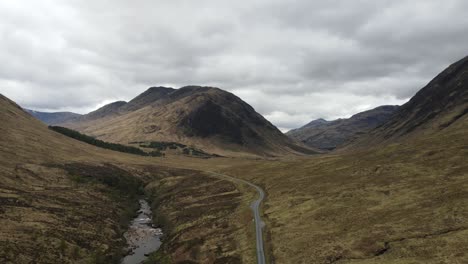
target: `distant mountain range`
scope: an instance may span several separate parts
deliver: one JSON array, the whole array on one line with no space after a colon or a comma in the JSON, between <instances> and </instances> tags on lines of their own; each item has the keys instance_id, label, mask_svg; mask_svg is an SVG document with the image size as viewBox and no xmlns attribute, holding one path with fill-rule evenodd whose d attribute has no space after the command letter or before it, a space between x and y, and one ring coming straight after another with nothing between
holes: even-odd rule
<instances>
[{"instance_id":1,"label":"distant mountain range","mask_svg":"<svg viewBox=\"0 0 468 264\"><path fill-rule=\"evenodd\" d=\"M356 138L383 123L398 109L398 106L381 106L374 109L359 113L354 115L348 119L339 119L331 121L327 121L323 119L318 119L311 122L300 128L292 130L286 133L289 137L302 142L311 147L326 150L332 150Z\"/></svg>"},{"instance_id":2,"label":"distant mountain range","mask_svg":"<svg viewBox=\"0 0 468 264\"><path fill-rule=\"evenodd\" d=\"M59 124L106 141L124 144L131 144L135 142L177 142L196 147L212 153L223 155L236 155L240 153L247 153L264 156L275 156L289 153L304 154L318 153L316 151L295 142L286 136L249 105L233 94L214 87L189 86L178 89L163 87L152 87L129 102L118 101L104 106L86 115L78 115L57 113L51 114L57 118L52 119L47 115L32 114L48 124Z\"/></svg>"},{"instance_id":3,"label":"distant mountain range","mask_svg":"<svg viewBox=\"0 0 468 264\"><path fill-rule=\"evenodd\" d=\"M286 132L287 137L249 105L233 94L214 87L189 86L176 89L165 87L152 87L129 102L120 101L109 104L86 115L81 115L68 112L48 113L26 110L32 115L48 124L65 126L107 141L128 144L132 142L151 141L179 142L219 154L247 153L271 156L289 153L319 153L315 150L329 151L349 145L355 146L372 144L403 136L425 128L434 130L441 129L455 122L467 112L466 104L467 90L461 88L466 80L468 59L464 58L451 66L440 74L403 106L382 106L355 115L350 118L330 121L319 119L312 121L300 128Z\"/></svg>"},{"instance_id":4,"label":"distant mountain range","mask_svg":"<svg viewBox=\"0 0 468 264\"><path fill-rule=\"evenodd\" d=\"M81 116L80 114L69 112L44 112L36 111L28 109L25 109L28 113L47 124L52 125L60 124L79 117Z\"/></svg>"}]
</instances>

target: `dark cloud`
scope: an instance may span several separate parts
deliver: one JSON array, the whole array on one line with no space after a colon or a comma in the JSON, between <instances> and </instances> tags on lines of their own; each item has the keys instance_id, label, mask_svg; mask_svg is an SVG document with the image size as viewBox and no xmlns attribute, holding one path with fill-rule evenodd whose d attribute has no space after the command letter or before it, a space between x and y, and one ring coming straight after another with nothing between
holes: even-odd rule
<instances>
[{"instance_id":1,"label":"dark cloud","mask_svg":"<svg viewBox=\"0 0 468 264\"><path fill-rule=\"evenodd\" d=\"M330 119L347 116L383 104L402 104L448 65L466 55L468 24L468 2L461 0L434 1L346 0L314 1L305 0L201 1L178 0L170 1L139 0L135 1L111 0L83 1L18 1L0 2L0 92L27 107L39 110L67 110L86 112L112 100L129 100L152 85L168 85L176 87L190 84L211 85L232 91L251 104L275 124L284 130L297 127L319 117Z\"/></svg>"}]
</instances>

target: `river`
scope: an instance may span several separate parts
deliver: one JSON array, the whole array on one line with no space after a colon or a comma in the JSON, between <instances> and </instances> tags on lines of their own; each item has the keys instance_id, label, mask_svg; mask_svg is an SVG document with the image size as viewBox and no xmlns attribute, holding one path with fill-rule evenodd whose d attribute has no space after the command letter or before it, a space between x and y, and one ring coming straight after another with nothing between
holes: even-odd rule
<instances>
[{"instance_id":1,"label":"river","mask_svg":"<svg viewBox=\"0 0 468 264\"><path fill-rule=\"evenodd\" d=\"M122 264L140 264L146 259L149 254L158 250L161 245L161 240L162 232L160 228L154 228L152 224L152 213L151 208L145 199L139 200L140 208L138 215L132 222L128 230L124 235L129 245L130 253L122 260Z\"/></svg>"}]
</instances>

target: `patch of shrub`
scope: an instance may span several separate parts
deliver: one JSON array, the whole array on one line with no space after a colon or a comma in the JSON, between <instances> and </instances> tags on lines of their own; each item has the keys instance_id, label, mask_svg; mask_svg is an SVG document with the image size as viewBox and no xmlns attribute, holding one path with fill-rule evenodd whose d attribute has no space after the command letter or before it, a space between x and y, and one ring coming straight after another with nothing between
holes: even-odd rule
<instances>
[{"instance_id":1,"label":"patch of shrub","mask_svg":"<svg viewBox=\"0 0 468 264\"><path fill-rule=\"evenodd\" d=\"M151 148L159 150L165 150L169 148L170 149L185 148L186 146L186 145L174 142L164 142L152 141L148 143L142 142L138 142L140 143L140 147Z\"/></svg>"},{"instance_id":2,"label":"patch of shrub","mask_svg":"<svg viewBox=\"0 0 468 264\"><path fill-rule=\"evenodd\" d=\"M135 177L130 173L114 165L108 164L101 166L99 166L81 163L71 163L63 165L56 165L59 167L67 171L69 175L71 175L72 179L80 183L89 183L96 182L101 183L119 192L118 196L125 195L129 197L135 197L143 194L143 184L141 180Z\"/></svg>"},{"instance_id":3,"label":"patch of shrub","mask_svg":"<svg viewBox=\"0 0 468 264\"><path fill-rule=\"evenodd\" d=\"M159 157L164 156L160 153L148 153L136 147L129 146L113 143L106 142L81 133L77 131L68 128L57 126L49 126L49 130L50 129L57 132L74 139L96 146L102 148L120 152L144 156L150 156Z\"/></svg>"}]
</instances>

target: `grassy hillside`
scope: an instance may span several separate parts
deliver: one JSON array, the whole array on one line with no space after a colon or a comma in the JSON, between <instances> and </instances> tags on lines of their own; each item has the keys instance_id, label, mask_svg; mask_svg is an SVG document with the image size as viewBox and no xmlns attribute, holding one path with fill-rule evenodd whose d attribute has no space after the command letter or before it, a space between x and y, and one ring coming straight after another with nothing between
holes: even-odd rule
<instances>
[{"instance_id":1,"label":"grassy hillside","mask_svg":"<svg viewBox=\"0 0 468 264\"><path fill-rule=\"evenodd\" d=\"M277 263L464 263L468 257L468 155L468 143L465 138L468 133L468 118L464 117L447 130L416 140L398 142L385 147L351 153L324 156L299 160L265 161L222 169L226 173L247 179L264 187L267 193L265 209L273 256Z\"/></svg>"},{"instance_id":2,"label":"grassy hillside","mask_svg":"<svg viewBox=\"0 0 468 264\"><path fill-rule=\"evenodd\" d=\"M146 191L150 194L153 210L160 213L155 220L157 225L162 225L166 233L162 248L150 257L147 263L222 263L230 264L254 263L255 257L255 242L251 211L247 206L253 198L254 191L245 186L236 184L212 177L208 174L193 170L179 169L167 169L163 170L159 167L145 167L144 173L154 179L151 183L146 186Z\"/></svg>"},{"instance_id":3,"label":"grassy hillside","mask_svg":"<svg viewBox=\"0 0 468 264\"><path fill-rule=\"evenodd\" d=\"M293 157L270 160L213 160L203 164L185 163L195 168L215 167L223 173L248 180L264 188L267 194L264 211L267 224L266 233L268 252L276 263L465 263L468 257L468 128L466 77L466 67L468 61L464 59L448 68L392 116L389 121L373 131L370 136L363 139L364 144L338 153L306 158Z\"/></svg>"},{"instance_id":4,"label":"grassy hillside","mask_svg":"<svg viewBox=\"0 0 468 264\"><path fill-rule=\"evenodd\" d=\"M162 142L175 142L195 147L206 152L226 156L276 156L288 153L305 154L315 154L319 152L296 143L285 135L249 105L233 94L217 88L196 86L188 86L178 89L155 87L151 88L128 103L122 102L113 103L80 118L62 125L71 128L105 141L123 144L131 142L149 142L153 141Z\"/></svg>"}]
</instances>

